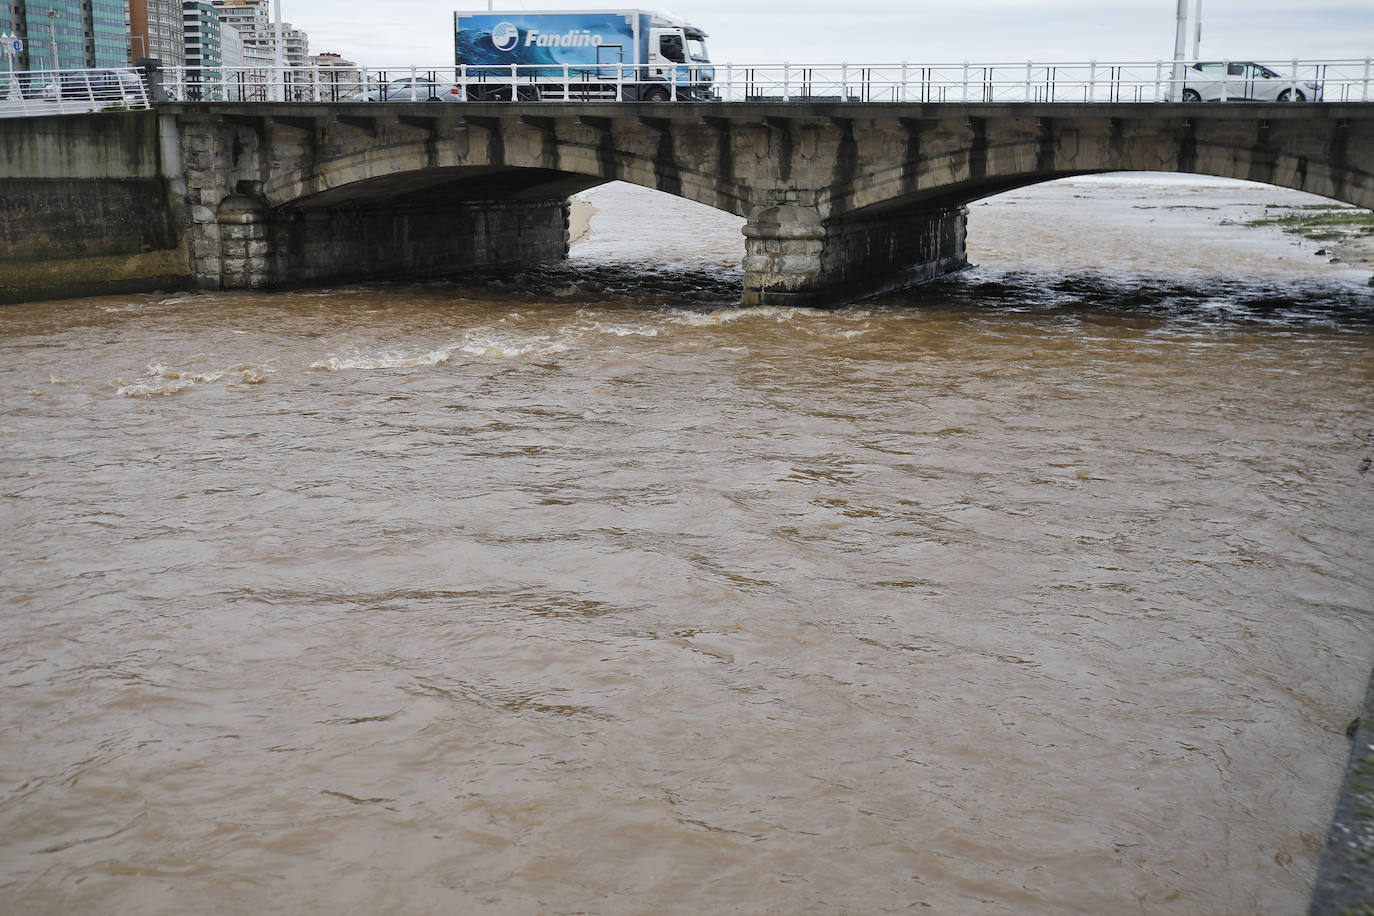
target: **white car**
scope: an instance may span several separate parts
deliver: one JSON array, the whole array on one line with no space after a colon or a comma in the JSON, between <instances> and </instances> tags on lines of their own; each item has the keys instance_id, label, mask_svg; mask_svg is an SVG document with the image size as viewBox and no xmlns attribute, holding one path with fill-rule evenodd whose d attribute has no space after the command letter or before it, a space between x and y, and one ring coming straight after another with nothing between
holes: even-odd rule
<instances>
[{"instance_id":1,"label":"white car","mask_svg":"<svg viewBox=\"0 0 1374 916\"><path fill-rule=\"evenodd\" d=\"M1184 69L1184 86L1181 98L1184 102L1234 100L1261 101L1320 101L1322 88L1318 84L1285 76L1263 65L1252 62L1201 62Z\"/></svg>"},{"instance_id":2,"label":"white car","mask_svg":"<svg viewBox=\"0 0 1374 916\"><path fill-rule=\"evenodd\" d=\"M368 85L356 95L356 101L462 101L464 97L461 88L452 81L430 76L421 76L413 80L409 77L395 79L383 85Z\"/></svg>"},{"instance_id":3,"label":"white car","mask_svg":"<svg viewBox=\"0 0 1374 916\"><path fill-rule=\"evenodd\" d=\"M51 100L62 99L81 100L93 102L118 102L141 98L143 93L141 78L134 69L122 68L73 71L62 73L60 79L45 86L43 97Z\"/></svg>"}]
</instances>

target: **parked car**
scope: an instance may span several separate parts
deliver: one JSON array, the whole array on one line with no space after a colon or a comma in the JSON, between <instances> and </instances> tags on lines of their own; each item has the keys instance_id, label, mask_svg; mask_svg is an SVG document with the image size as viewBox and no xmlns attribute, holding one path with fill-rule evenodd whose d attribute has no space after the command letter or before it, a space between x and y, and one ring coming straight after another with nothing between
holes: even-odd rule
<instances>
[{"instance_id":1,"label":"parked car","mask_svg":"<svg viewBox=\"0 0 1374 916\"><path fill-rule=\"evenodd\" d=\"M59 79L47 85L43 94L44 98L55 100L59 98L103 102L116 102L139 97L143 91L141 78L135 70L130 69L101 69L74 71L62 73Z\"/></svg>"},{"instance_id":2,"label":"parked car","mask_svg":"<svg viewBox=\"0 0 1374 916\"><path fill-rule=\"evenodd\" d=\"M359 101L463 101L462 91L456 83L435 76L421 76L413 79L409 77L395 79L380 85L375 84L366 86L354 97Z\"/></svg>"},{"instance_id":3,"label":"parked car","mask_svg":"<svg viewBox=\"0 0 1374 916\"><path fill-rule=\"evenodd\" d=\"M1321 96L1320 84L1294 79L1283 75L1261 64L1250 62L1199 62L1184 70L1185 80L1181 100L1188 102L1224 100L1271 101L1318 101Z\"/></svg>"}]
</instances>

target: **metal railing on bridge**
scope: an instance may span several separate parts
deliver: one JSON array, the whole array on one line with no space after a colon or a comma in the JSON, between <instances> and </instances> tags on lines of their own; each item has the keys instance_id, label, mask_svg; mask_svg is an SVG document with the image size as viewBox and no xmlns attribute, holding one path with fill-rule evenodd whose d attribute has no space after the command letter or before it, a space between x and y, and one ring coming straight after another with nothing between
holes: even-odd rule
<instances>
[{"instance_id":1,"label":"metal railing on bridge","mask_svg":"<svg viewBox=\"0 0 1374 916\"><path fill-rule=\"evenodd\" d=\"M916 103L1146 103L1179 101L1374 102L1374 67L1365 60L1292 60L1287 62L1201 61L898 64L727 64L680 66L668 80L651 76L645 69L613 64L584 68L554 65L468 66L365 68L163 68L155 78L160 87L150 92L146 79L133 68L51 71L18 71L0 75L0 117L149 108L151 95L178 101L219 103L421 101L656 101Z\"/></svg>"},{"instance_id":2,"label":"metal railing on bridge","mask_svg":"<svg viewBox=\"0 0 1374 916\"><path fill-rule=\"evenodd\" d=\"M1104 103L1196 101L1374 102L1374 67L1366 60L1295 60L1267 64L1245 61L1054 62L914 64L726 64L680 67L670 80L650 76L645 69L613 64L587 68L551 65L400 67L369 69L314 68L201 70L174 67L163 71L163 86L175 100L217 102L484 101L668 101L930 103Z\"/></svg>"},{"instance_id":3,"label":"metal railing on bridge","mask_svg":"<svg viewBox=\"0 0 1374 916\"><path fill-rule=\"evenodd\" d=\"M147 82L140 72L132 68L101 68L103 69L17 71L0 73L0 117L85 113L96 111L146 109L151 106Z\"/></svg>"}]
</instances>

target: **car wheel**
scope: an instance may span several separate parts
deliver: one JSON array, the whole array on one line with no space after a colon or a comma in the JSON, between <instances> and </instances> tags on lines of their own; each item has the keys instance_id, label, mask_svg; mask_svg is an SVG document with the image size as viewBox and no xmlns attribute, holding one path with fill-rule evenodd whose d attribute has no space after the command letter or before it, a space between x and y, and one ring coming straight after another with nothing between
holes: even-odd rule
<instances>
[{"instance_id":1,"label":"car wheel","mask_svg":"<svg viewBox=\"0 0 1374 916\"><path fill-rule=\"evenodd\" d=\"M1183 89L1182 97L1182 101L1187 102L1197 102L1201 101L1200 95L1195 89Z\"/></svg>"},{"instance_id":2,"label":"car wheel","mask_svg":"<svg viewBox=\"0 0 1374 916\"><path fill-rule=\"evenodd\" d=\"M641 97L643 101L650 102L665 102L669 100L669 93L667 89L663 87L651 87L643 91Z\"/></svg>"},{"instance_id":3,"label":"car wheel","mask_svg":"<svg viewBox=\"0 0 1374 916\"><path fill-rule=\"evenodd\" d=\"M1289 90L1285 89L1278 96L1278 101L1283 102L1295 101L1302 102L1306 100L1304 93L1300 90Z\"/></svg>"}]
</instances>

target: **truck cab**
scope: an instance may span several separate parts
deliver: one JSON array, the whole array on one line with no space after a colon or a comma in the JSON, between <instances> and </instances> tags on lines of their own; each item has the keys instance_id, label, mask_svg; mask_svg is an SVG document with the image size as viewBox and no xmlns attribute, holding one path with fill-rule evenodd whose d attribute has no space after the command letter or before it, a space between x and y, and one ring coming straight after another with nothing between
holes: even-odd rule
<instances>
[{"instance_id":1,"label":"truck cab","mask_svg":"<svg viewBox=\"0 0 1374 916\"><path fill-rule=\"evenodd\" d=\"M699 86L702 82L701 71L705 68L710 68L710 61L705 42L707 35L700 30L684 24L680 26L657 26L650 29L648 45L648 74L651 78L665 81L674 89L680 86ZM715 75L712 68L711 79Z\"/></svg>"}]
</instances>

